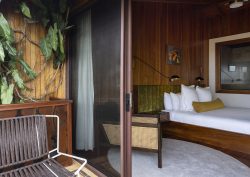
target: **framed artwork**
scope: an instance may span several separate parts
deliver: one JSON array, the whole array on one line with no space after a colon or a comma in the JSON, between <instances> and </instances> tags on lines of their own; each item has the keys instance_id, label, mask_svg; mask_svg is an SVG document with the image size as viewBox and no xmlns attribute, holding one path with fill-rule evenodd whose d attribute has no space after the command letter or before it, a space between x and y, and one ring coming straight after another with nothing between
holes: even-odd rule
<instances>
[{"instance_id":1,"label":"framed artwork","mask_svg":"<svg viewBox=\"0 0 250 177\"><path fill-rule=\"evenodd\" d=\"M181 58L182 54L181 49L176 47L172 45L167 45L167 64L181 64Z\"/></svg>"}]
</instances>

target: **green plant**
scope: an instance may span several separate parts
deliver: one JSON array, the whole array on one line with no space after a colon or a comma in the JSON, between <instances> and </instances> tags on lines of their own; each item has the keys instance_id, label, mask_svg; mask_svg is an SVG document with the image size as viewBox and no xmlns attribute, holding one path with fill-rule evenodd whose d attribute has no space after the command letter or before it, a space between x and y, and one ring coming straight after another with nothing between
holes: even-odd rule
<instances>
[{"instance_id":1,"label":"green plant","mask_svg":"<svg viewBox=\"0 0 250 177\"><path fill-rule=\"evenodd\" d=\"M53 57L54 68L57 68L61 66L65 59L64 43L65 35L65 31L71 27L69 26L68 25L68 18L69 10L67 0L41 0L43 1L37 0L31 0L31 5L32 5L30 9L26 6L21 4L21 7L26 7L20 9L27 9L25 10L21 10L24 15L24 16L29 17L30 15L29 11L31 11L32 17L32 19L36 20L41 22L48 31L46 36L45 37L45 38L40 41L40 47L43 54L46 59L49 60Z\"/></svg>"},{"instance_id":2,"label":"green plant","mask_svg":"<svg viewBox=\"0 0 250 177\"><path fill-rule=\"evenodd\" d=\"M27 75L30 79L34 79L36 78L36 74L23 59L20 51L19 53L16 49L13 31L5 18L1 12L0 15L0 86L1 104L9 104L13 102L14 88L17 93L19 89L20 90L24 90L26 88L23 80L21 76L23 74ZM23 68L21 72L19 72L19 68Z\"/></svg>"},{"instance_id":3,"label":"green plant","mask_svg":"<svg viewBox=\"0 0 250 177\"><path fill-rule=\"evenodd\" d=\"M68 21L68 16L69 10L67 0L30 0L27 5L25 0L20 0L18 7L20 11L23 15L26 21L42 23L47 30L45 37L38 44L31 40L24 31L16 30L11 29L9 24L2 13L0 13L0 104L9 104L15 102L21 102L25 100L21 92L25 90L30 90L26 86L23 78L27 77L29 80L33 80L38 76L25 61L23 58L21 50L17 50L17 42L14 37L14 33L19 33L23 34L23 38L25 38L30 42L40 48L42 53L47 61L53 59L53 66L58 70L62 66L65 59L64 43L65 35L65 31L71 27L67 27ZM35 100L30 98L27 100Z\"/></svg>"}]
</instances>

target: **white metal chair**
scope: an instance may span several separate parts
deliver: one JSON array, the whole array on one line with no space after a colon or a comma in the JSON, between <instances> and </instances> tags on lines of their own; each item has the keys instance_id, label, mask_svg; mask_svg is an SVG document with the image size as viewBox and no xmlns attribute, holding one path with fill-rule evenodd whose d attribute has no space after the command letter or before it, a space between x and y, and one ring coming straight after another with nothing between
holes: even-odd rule
<instances>
[{"instance_id":1,"label":"white metal chair","mask_svg":"<svg viewBox=\"0 0 250 177\"><path fill-rule=\"evenodd\" d=\"M56 177L72 177L76 176L80 177L80 172L87 163L86 159L75 156L61 152L59 148L60 140L60 130L59 126L60 124L60 120L58 116L54 115L32 115L30 116L26 116L16 117L10 118L0 119L0 177ZM46 118L57 118L57 147L49 152L48 148L47 129L46 122ZM54 159L60 156L64 156L82 161L83 163L78 170L73 173L68 171ZM51 153L55 153L57 155L52 156Z\"/></svg>"}]
</instances>

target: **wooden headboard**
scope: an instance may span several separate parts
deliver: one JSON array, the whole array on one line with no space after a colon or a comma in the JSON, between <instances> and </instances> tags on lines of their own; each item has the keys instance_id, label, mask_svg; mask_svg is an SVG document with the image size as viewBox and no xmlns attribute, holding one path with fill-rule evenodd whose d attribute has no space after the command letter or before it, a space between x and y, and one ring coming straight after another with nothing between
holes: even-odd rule
<instances>
[{"instance_id":1,"label":"wooden headboard","mask_svg":"<svg viewBox=\"0 0 250 177\"><path fill-rule=\"evenodd\" d=\"M169 92L177 93L180 92L181 88L180 85L134 85L133 88L133 113L140 113L155 112L160 111L165 108L163 102L164 92L170 93Z\"/></svg>"}]
</instances>

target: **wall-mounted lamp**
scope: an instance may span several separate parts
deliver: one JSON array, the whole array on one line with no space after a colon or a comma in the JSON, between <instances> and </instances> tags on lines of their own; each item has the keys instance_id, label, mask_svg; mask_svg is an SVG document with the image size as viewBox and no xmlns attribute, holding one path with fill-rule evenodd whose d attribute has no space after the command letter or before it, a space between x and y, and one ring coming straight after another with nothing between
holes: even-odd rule
<instances>
[{"instance_id":1,"label":"wall-mounted lamp","mask_svg":"<svg viewBox=\"0 0 250 177\"><path fill-rule=\"evenodd\" d=\"M152 70L156 72L163 77L168 79L170 81L168 82L173 82L179 80L180 78L181 77L177 75L173 75L170 77L166 75L159 71L151 65L146 62L138 57L134 56L134 60L135 59Z\"/></svg>"},{"instance_id":2,"label":"wall-mounted lamp","mask_svg":"<svg viewBox=\"0 0 250 177\"><path fill-rule=\"evenodd\" d=\"M197 83L198 86L200 86L202 81L204 81L204 78L200 76L198 77L195 78L195 79Z\"/></svg>"},{"instance_id":3,"label":"wall-mounted lamp","mask_svg":"<svg viewBox=\"0 0 250 177\"><path fill-rule=\"evenodd\" d=\"M196 77L195 80L198 82L204 81L204 78L199 76L200 77Z\"/></svg>"},{"instance_id":4,"label":"wall-mounted lamp","mask_svg":"<svg viewBox=\"0 0 250 177\"><path fill-rule=\"evenodd\" d=\"M245 1L249 1L247 0L233 0L235 1L231 1L228 3L230 8L235 9L233 8L238 8L243 6Z\"/></svg>"},{"instance_id":5,"label":"wall-mounted lamp","mask_svg":"<svg viewBox=\"0 0 250 177\"><path fill-rule=\"evenodd\" d=\"M181 78L177 75L172 75L169 79L170 82L173 82L179 80Z\"/></svg>"}]
</instances>

